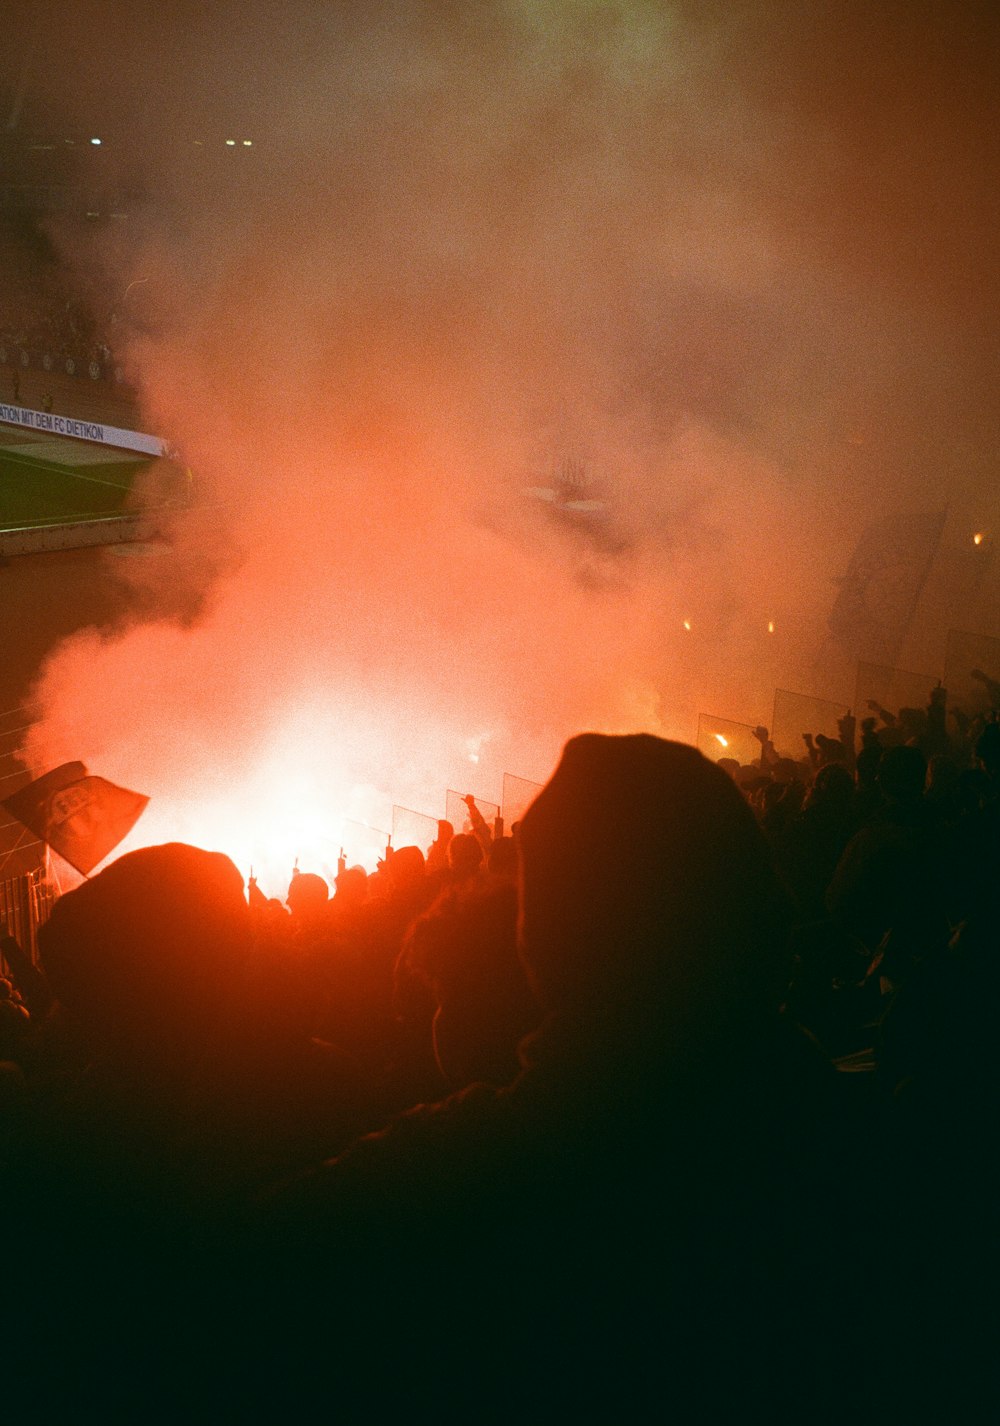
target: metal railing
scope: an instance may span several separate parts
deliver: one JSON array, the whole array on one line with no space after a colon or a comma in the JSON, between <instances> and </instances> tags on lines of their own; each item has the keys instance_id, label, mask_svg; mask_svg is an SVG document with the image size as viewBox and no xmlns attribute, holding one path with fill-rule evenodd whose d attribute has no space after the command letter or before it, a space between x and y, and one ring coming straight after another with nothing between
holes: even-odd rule
<instances>
[{"instance_id":1,"label":"metal railing","mask_svg":"<svg viewBox=\"0 0 1000 1426\"><path fill-rule=\"evenodd\" d=\"M37 963L37 931L48 918L56 897L54 890L44 877L42 869L0 881L0 931L13 938L30 957L33 963ZM0 953L0 972L6 975L11 970Z\"/></svg>"}]
</instances>

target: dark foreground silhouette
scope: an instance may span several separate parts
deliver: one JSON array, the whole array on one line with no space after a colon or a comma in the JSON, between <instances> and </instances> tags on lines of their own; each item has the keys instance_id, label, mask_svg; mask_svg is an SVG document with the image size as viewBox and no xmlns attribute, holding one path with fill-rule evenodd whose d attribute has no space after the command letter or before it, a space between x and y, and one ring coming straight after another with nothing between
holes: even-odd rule
<instances>
[{"instance_id":1,"label":"dark foreground silhouette","mask_svg":"<svg viewBox=\"0 0 1000 1426\"><path fill-rule=\"evenodd\" d=\"M975 976L993 1007L995 920L985 904L950 959L927 956L894 1007L888 1053L911 1092L885 1096L844 1072L787 1011L794 902L774 871L767 839L735 781L690 748L650 737L576 737L520 827L517 951L508 856L468 868L403 856L377 899L348 874L341 909L314 885L277 930L269 908L252 913L228 858L179 845L132 853L59 902L41 936L41 966L58 1003L21 1042L3 1082L10 1391L28 1418L70 1409L78 1419L459 1419L464 1420L833 1419L988 1400L993 1384L988 1297L994 1266L993 1053L984 1046L992 1011L952 990ZM899 845L927 864L919 816L904 807L883 838L894 854L888 895L861 900L863 929L900 915ZM837 836L847 837L845 791L824 778L805 819L817 863L833 868ZM944 1062L930 1069L925 1026L936 995L954 1005ZM906 767L887 786L910 798ZM881 884L868 853L864 888Z\"/></svg>"}]
</instances>

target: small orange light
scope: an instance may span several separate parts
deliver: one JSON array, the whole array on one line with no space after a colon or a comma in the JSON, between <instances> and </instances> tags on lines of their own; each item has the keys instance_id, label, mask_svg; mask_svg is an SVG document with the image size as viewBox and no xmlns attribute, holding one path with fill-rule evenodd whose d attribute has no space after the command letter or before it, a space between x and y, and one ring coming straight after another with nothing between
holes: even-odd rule
<instances>
[{"instance_id":1,"label":"small orange light","mask_svg":"<svg viewBox=\"0 0 1000 1426\"><path fill-rule=\"evenodd\" d=\"M686 619L683 622L683 626L685 630L690 632L692 627L690 620Z\"/></svg>"},{"instance_id":2,"label":"small orange light","mask_svg":"<svg viewBox=\"0 0 1000 1426\"><path fill-rule=\"evenodd\" d=\"M775 629L774 621L769 621L767 627L767 631L770 635L774 633Z\"/></svg>"},{"instance_id":3,"label":"small orange light","mask_svg":"<svg viewBox=\"0 0 1000 1426\"><path fill-rule=\"evenodd\" d=\"M723 735L716 733L714 736L723 748L727 748L729 746L728 741Z\"/></svg>"},{"instance_id":4,"label":"small orange light","mask_svg":"<svg viewBox=\"0 0 1000 1426\"><path fill-rule=\"evenodd\" d=\"M984 533L980 531L974 534L973 539L973 543L977 546L981 546L984 539Z\"/></svg>"}]
</instances>

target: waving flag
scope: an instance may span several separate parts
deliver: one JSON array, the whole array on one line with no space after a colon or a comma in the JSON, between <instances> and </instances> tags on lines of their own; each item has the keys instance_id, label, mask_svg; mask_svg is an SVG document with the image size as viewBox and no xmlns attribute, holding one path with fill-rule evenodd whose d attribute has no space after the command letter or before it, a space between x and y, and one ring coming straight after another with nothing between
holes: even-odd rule
<instances>
[{"instance_id":1,"label":"waving flag","mask_svg":"<svg viewBox=\"0 0 1000 1426\"><path fill-rule=\"evenodd\" d=\"M89 775L83 762L71 762L60 766L23 787L0 803L80 873L87 875L129 832L148 803L148 797L122 788L102 778Z\"/></svg>"}]
</instances>

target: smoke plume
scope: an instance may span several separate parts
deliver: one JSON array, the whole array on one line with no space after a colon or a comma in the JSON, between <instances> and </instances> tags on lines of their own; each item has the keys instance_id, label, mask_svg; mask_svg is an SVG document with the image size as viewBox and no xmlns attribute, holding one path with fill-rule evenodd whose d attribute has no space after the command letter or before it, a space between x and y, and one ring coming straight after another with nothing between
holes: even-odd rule
<instances>
[{"instance_id":1,"label":"smoke plume","mask_svg":"<svg viewBox=\"0 0 1000 1426\"><path fill-rule=\"evenodd\" d=\"M50 657L36 690L42 720L27 751L35 765L72 757L153 799L132 843L181 836L265 865L297 852L321 871L335 861L345 817L387 828L393 802L441 816L447 786L499 801L503 771L543 781L565 737L587 726L694 738L699 710L765 723L775 685L839 697L823 658L824 621L857 534L874 515L949 504L949 539L999 523L990 481L996 355L986 316L996 301L997 131L991 115L996 23L979 7L587 3L171 5L144 12L97 0L72 8L32 6L30 25L54 36L33 57L28 96L101 138L102 177L131 195L126 219L89 236L55 224L51 235L66 265L119 303L148 427L172 441L195 473L199 508L177 522L169 549L129 563L142 616L69 640Z\"/></svg>"}]
</instances>

